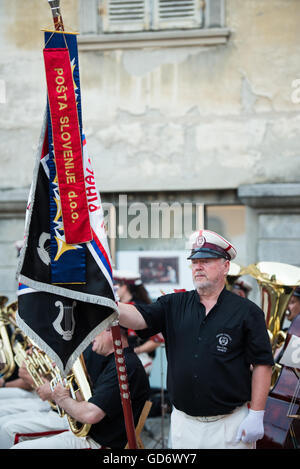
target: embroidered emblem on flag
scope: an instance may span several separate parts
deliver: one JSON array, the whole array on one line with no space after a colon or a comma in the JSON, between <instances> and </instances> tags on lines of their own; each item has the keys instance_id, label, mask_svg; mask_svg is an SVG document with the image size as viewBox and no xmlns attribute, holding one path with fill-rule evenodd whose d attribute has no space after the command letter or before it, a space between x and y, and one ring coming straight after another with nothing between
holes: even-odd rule
<instances>
[{"instance_id":1,"label":"embroidered emblem on flag","mask_svg":"<svg viewBox=\"0 0 300 469\"><path fill-rule=\"evenodd\" d=\"M51 119L53 142L59 189L62 214L66 244L78 244L90 241L92 237L90 226L84 179L81 139L73 81L69 53L68 49L50 48L44 50L44 59L47 82L48 96Z\"/></svg>"},{"instance_id":2,"label":"embroidered emblem on flag","mask_svg":"<svg viewBox=\"0 0 300 469\"><path fill-rule=\"evenodd\" d=\"M55 126L50 125L49 121L53 116L46 110L36 158L36 163L26 213L24 244L20 254L17 275L19 282L17 324L57 365L63 374L67 374L76 360L90 343L102 330L113 325L118 318L118 312L113 287L111 258L104 223L104 218L100 194L97 189L95 176L87 150L86 141L82 131L80 93L76 35L45 32L45 41L48 47L59 49L64 48L66 39L76 85L75 93L80 133L82 168L82 180L85 193L86 209L88 216L88 230L92 237L86 242L73 245L67 243L65 236L65 227L61 207L61 188L53 168L56 162L55 143ZM80 270L84 270L84 282L78 281Z\"/></svg>"}]
</instances>

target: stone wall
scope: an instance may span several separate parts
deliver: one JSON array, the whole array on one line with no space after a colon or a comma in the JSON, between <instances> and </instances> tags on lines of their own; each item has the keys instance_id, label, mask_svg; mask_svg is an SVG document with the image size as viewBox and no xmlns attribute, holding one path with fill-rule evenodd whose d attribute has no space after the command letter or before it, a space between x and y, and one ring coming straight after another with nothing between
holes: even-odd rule
<instances>
[{"instance_id":1,"label":"stone wall","mask_svg":"<svg viewBox=\"0 0 300 469\"><path fill-rule=\"evenodd\" d=\"M130 192L156 194L160 191L193 195L211 191L212 197L205 202L223 201L219 194L233 191L236 195L233 202L247 204L247 245L249 262L271 259L300 265L297 248L300 239L298 201L294 189L300 179L300 106L296 86L300 75L299 22L300 4L298 0L226 0L226 26L231 33L225 44L143 48L129 49L83 50L79 42L84 126L96 176L98 188L102 194L125 193ZM0 82L5 84L5 100L0 100L0 279L3 291L13 293L15 289L14 274L17 260L14 242L22 238L26 201L31 181L46 99L45 76L42 56L43 40L42 28L51 27L51 14L47 1L33 0L29 3L18 0L1 0L0 5ZM77 0L63 0L62 9L66 29L79 30L79 5ZM256 189L266 185L276 189L284 186L284 197L271 196L271 203L266 204L266 193L257 196ZM242 189L252 186L252 196L245 194Z\"/></svg>"},{"instance_id":2,"label":"stone wall","mask_svg":"<svg viewBox=\"0 0 300 469\"><path fill-rule=\"evenodd\" d=\"M84 124L89 148L92 155L99 188L102 192L217 189L236 188L242 184L274 182L298 182L300 175L299 155L300 119L300 105L292 102L293 82L299 75L299 33L298 22L300 3L296 0L250 0L226 0L226 25L231 33L226 44L216 46L166 47L147 48L132 50L80 51L80 58ZM37 144L46 97L45 80L42 59L42 28L52 23L47 2L32 1L29 8L28 3L15 0L3 0L0 5L0 46L1 50L0 79L5 80L7 99L5 104L1 104L0 129L0 158L4 165L0 175L0 187L28 187L31 180L34 150ZM65 24L75 30L79 28L77 0L65 0L62 5Z\"/></svg>"}]
</instances>

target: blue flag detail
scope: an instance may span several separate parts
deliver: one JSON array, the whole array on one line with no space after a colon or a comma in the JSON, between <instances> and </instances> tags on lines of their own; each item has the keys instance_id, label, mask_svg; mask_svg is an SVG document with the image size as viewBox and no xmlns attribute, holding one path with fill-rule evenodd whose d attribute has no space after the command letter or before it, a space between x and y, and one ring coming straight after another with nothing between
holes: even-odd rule
<instances>
[{"instance_id":1,"label":"blue flag detail","mask_svg":"<svg viewBox=\"0 0 300 469\"><path fill-rule=\"evenodd\" d=\"M56 284L73 284L86 282L86 244L69 245L65 241L64 230L57 174L54 151L52 130L50 108L48 103L47 108L48 132L49 162L48 161L50 175L49 184L50 210L50 246L51 268L51 283ZM47 32L45 34L45 48L51 49L68 47L73 75L78 114L79 128L82 137L82 131L81 99L77 43L75 35L70 35L54 34Z\"/></svg>"}]
</instances>

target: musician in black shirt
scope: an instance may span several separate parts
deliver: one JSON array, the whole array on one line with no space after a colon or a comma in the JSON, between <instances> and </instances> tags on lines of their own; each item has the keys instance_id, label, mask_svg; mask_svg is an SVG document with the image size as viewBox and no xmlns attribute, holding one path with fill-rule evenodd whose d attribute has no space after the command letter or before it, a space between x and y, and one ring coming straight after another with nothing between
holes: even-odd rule
<instances>
[{"instance_id":1,"label":"musician in black shirt","mask_svg":"<svg viewBox=\"0 0 300 469\"><path fill-rule=\"evenodd\" d=\"M70 431L65 431L57 435L25 441L13 446L12 449L97 449L102 447L117 448L125 448L127 437L114 354L114 349L111 329L104 331L95 338L93 342L92 350L101 356L102 360L92 355L85 357L89 370L94 370L91 361L95 361L97 373L89 372L92 383L92 397L87 401L77 401L70 396L69 390L59 384L52 393L52 398L68 414L80 422L92 425L87 437L77 437ZM127 374L134 421L135 426L149 394L149 383L143 367L137 356L128 345L127 334L124 329L120 328Z\"/></svg>"},{"instance_id":2,"label":"musician in black shirt","mask_svg":"<svg viewBox=\"0 0 300 469\"><path fill-rule=\"evenodd\" d=\"M264 409L270 386L273 358L270 343L262 310L249 300L236 295L225 289L225 281L231 261L237 255L234 247L226 240L215 233L207 230L202 230L193 234L191 238L192 275L196 290L165 295L159 298L153 305L137 306L119 304L120 322L124 326L142 330L147 328L147 333L154 333L161 331L165 339L168 368L167 382L170 399L174 407L171 419L172 448L253 448L257 440L263 437L263 423Z\"/></svg>"}]
</instances>

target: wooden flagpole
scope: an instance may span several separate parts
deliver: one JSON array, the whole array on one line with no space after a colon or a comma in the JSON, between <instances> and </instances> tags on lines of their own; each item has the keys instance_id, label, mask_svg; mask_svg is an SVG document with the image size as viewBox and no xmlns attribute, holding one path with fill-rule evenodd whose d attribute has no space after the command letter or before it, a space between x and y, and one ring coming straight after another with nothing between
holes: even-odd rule
<instances>
[{"instance_id":1,"label":"wooden flagpole","mask_svg":"<svg viewBox=\"0 0 300 469\"><path fill-rule=\"evenodd\" d=\"M55 29L57 31L64 31L64 27L62 17L60 11L60 0L48 0L52 13L53 20Z\"/></svg>"},{"instance_id":2,"label":"wooden flagpole","mask_svg":"<svg viewBox=\"0 0 300 469\"><path fill-rule=\"evenodd\" d=\"M122 404L123 409L124 417L129 449L137 449L137 445L135 429L133 416L130 395L126 365L123 350L121 338L119 322L118 324L113 325L111 329L113 338L115 360L117 368L118 377Z\"/></svg>"},{"instance_id":3,"label":"wooden flagpole","mask_svg":"<svg viewBox=\"0 0 300 469\"><path fill-rule=\"evenodd\" d=\"M113 338L115 359L117 368L118 378L124 417L129 449L137 449L137 445L134 422L130 397L128 379L124 355L122 345L119 322L112 327L112 334ZM60 0L48 0L52 13L54 25L56 31L64 31L64 27L62 17L60 10Z\"/></svg>"}]
</instances>

